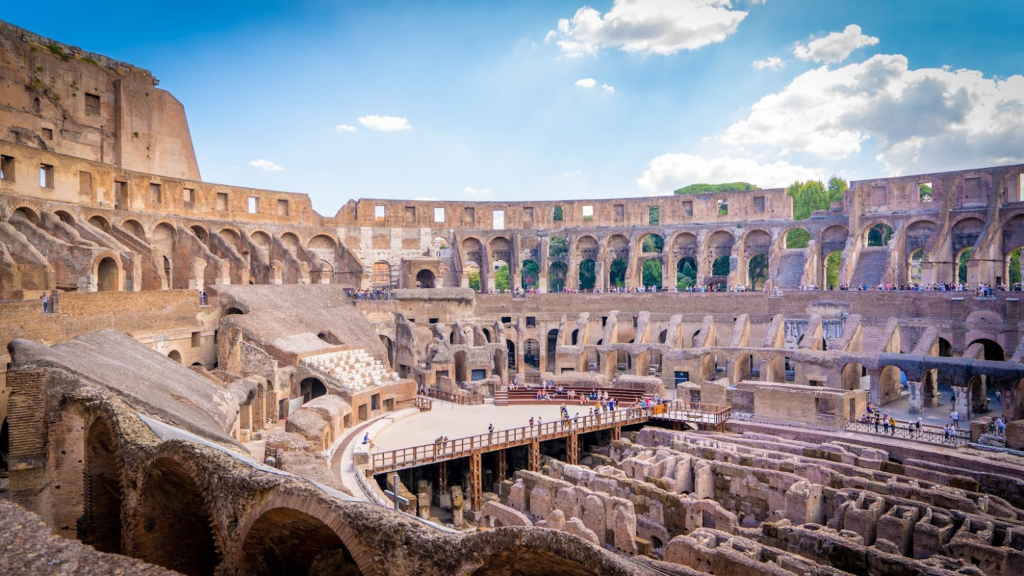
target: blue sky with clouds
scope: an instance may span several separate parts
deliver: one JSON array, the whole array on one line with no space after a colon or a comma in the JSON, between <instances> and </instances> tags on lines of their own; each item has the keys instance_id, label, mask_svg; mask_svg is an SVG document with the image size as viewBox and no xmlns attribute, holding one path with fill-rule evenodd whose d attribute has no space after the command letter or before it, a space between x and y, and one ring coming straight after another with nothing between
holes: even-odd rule
<instances>
[{"instance_id":1,"label":"blue sky with clouds","mask_svg":"<svg viewBox=\"0 0 1024 576\"><path fill-rule=\"evenodd\" d=\"M448 1L107 3L99 7L53 0L42 10L28 3L4 6L0 18L41 34L150 69L185 106L203 178L208 181L308 193L320 213L332 215L351 197L517 200L655 195L694 182L744 180L766 187L835 174L852 179L1024 162L1024 48L1017 28L1024 19L1024 3L1017 0L960 1L942 0L600 0Z\"/></svg>"}]
</instances>

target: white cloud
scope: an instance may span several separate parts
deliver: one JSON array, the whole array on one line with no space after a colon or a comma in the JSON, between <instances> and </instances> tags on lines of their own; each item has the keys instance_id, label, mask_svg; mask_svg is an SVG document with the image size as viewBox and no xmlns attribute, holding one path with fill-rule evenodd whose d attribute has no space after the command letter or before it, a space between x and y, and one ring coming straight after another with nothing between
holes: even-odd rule
<instances>
[{"instance_id":1,"label":"white cloud","mask_svg":"<svg viewBox=\"0 0 1024 576\"><path fill-rule=\"evenodd\" d=\"M948 170L956 166L989 165L1024 161L1024 76L1016 75L1003 80L985 77L979 70L910 69L904 55L876 55L866 61L830 70L824 66L801 74L779 93L769 94L753 105L748 117L731 125L722 136L723 142L740 145L762 144L780 148L782 154L801 151L836 161L861 151L863 142L874 138L878 149L876 159L885 164L890 175L915 171Z\"/></svg>"},{"instance_id":2,"label":"white cloud","mask_svg":"<svg viewBox=\"0 0 1024 576\"><path fill-rule=\"evenodd\" d=\"M576 170L566 171L561 174L561 177L566 178L574 178L583 175L583 171L579 169Z\"/></svg>"},{"instance_id":3,"label":"white cloud","mask_svg":"<svg viewBox=\"0 0 1024 576\"><path fill-rule=\"evenodd\" d=\"M280 171L284 168L271 161L263 159L259 159L257 160L251 161L247 164L252 167L261 168L266 171Z\"/></svg>"},{"instance_id":4,"label":"white cloud","mask_svg":"<svg viewBox=\"0 0 1024 576\"><path fill-rule=\"evenodd\" d=\"M596 85L596 81L592 78L586 78L578 80L573 84L577 87L588 88L586 89L592 88Z\"/></svg>"},{"instance_id":5,"label":"white cloud","mask_svg":"<svg viewBox=\"0 0 1024 576\"><path fill-rule=\"evenodd\" d=\"M739 24L749 13L732 9L732 0L615 0L613 7L602 16L598 10L585 6L580 8L571 19L560 19L556 29L548 33L546 41L558 38L557 45L567 56L574 57L597 54L602 48L618 48L627 52L668 55L684 50L694 50L713 43L720 42L735 32Z\"/></svg>"},{"instance_id":6,"label":"white cloud","mask_svg":"<svg viewBox=\"0 0 1024 576\"><path fill-rule=\"evenodd\" d=\"M851 23L841 32L833 32L823 38L813 40L806 45L798 43L794 49L794 55L803 60L812 60L816 62L837 63L845 61L853 51L861 48L878 44L879 38L864 35L860 26Z\"/></svg>"},{"instance_id":7,"label":"white cloud","mask_svg":"<svg viewBox=\"0 0 1024 576\"><path fill-rule=\"evenodd\" d=\"M797 180L820 179L825 178L825 172L821 170L788 163L784 161L762 164L755 160L743 158L733 158L727 155L709 159L700 156L680 153L662 155L653 159L641 178L636 183L643 188L653 191L665 191L677 189L683 186L695 183L720 183L740 181L748 182L764 188L781 187L787 186Z\"/></svg>"},{"instance_id":8,"label":"white cloud","mask_svg":"<svg viewBox=\"0 0 1024 576\"><path fill-rule=\"evenodd\" d=\"M772 56L764 59L754 61L752 65L759 70L768 69L778 69L785 66L785 60L779 57Z\"/></svg>"},{"instance_id":9,"label":"white cloud","mask_svg":"<svg viewBox=\"0 0 1024 576\"><path fill-rule=\"evenodd\" d=\"M335 127L335 131L342 132L356 132L357 128L353 126L344 124L340 124Z\"/></svg>"},{"instance_id":10,"label":"white cloud","mask_svg":"<svg viewBox=\"0 0 1024 576\"><path fill-rule=\"evenodd\" d=\"M464 194L474 196L490 197L491 191L488 189L477 189L470 187L466 187L463 191Z\"/></svg>"},{"instance_id":11,"label":"white cloud","mask_svg":"<svg viewBox=\"0 0 1024 576\"><path fill-rule=\"evenodd\" d=\"M358 121L365 127L369 129L387 132L408 130L412 128L407 119L402 117L370 115L370 116L359 117Z\"/></svg>"},{"instance_id":12,"label":"white cloud","mask_svg":"<svg viewBox=\"0 0 1024 576\"><path fill-rule=\"evenodd\" d=\"M612 93L616 90L614 87L608 84L605 83L601 85L602 89L607 92Z\"/></svg>"}]
</instances>

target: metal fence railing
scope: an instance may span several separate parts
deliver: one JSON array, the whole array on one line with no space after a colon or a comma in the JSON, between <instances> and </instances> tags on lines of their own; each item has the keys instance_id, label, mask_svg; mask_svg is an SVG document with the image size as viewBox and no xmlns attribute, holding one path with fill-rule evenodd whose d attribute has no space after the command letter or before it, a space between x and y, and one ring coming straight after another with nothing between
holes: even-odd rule
<instances>
[{"instance_id":1,"label":"metal fence railing","mask_svg":"<svg viewBox=\"0 0 1024 576\"><path fill-rule=\"evenodd\" d=\"M958 446L970 443L970 431L966 429L954 429L951 434L947 432L941 427L929 425L924 425L918 430L916 423L909 421L897 421L895 426L884 426L880 423L876 426L874 421L852 420L847 425L848 430L881 436L922 441L931 443Z\"/></svg>"}]
</instances>

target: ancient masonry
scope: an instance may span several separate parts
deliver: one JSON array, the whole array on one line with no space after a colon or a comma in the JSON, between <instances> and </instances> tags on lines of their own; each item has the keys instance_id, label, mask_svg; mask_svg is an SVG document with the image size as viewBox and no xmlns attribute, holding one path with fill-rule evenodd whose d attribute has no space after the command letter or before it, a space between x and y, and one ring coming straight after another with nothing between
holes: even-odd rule
<instances>
[{"instance_id":1,"label":"ancient masonry","mask_svg":"<svg viewBox=\"0 0 1024 576\"><path fill-rule=\"evenodd\" d=\"M852 182L842 201L799 222L784 190L589 201L472 203L355 199L328 218L315 212L307 195L207 183L200 176L183 108L147 71L0 22L0 573L124 573L443 575L842 574L1015 575L1024 573L1024 357L1015 251L1024 245L1024 165ZM404 418L424 418L437 401L483 410L544 402L530 386L545 381L589 415L595 392L620 401L616 411L445 441L412 437L402 450L368 451L359 441ZM910 416L880 434L880 420L859 421L869 406ZM938 287L965 282L971 290L875 290L880 285ZM694 284L724 291L676 292L681 273ZM495 290L506 264L514 294ZM960 414L959 430L943 432L950 411Z\"/></svg>"}]
</instances>

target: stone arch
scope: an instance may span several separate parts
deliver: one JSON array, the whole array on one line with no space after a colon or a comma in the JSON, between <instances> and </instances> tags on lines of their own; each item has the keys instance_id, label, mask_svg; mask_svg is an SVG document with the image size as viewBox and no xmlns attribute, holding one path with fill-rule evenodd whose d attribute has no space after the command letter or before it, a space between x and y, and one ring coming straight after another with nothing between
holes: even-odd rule
<instances>
[{"instance_id":1,"label":"stone arch","mask_svg":"<svg viewBox=\"0 0 1024 576\"><path fill-rule=\"evenodd\" d=\"M841 390L857 390L861 388L861 378L865 375L865 370L862 364L855 362L850 362L843 366L841 370Z\"/></svg>"},{"instance_id":2,"label":"stone arch","mask_svg":"<svg viewBox=\"0 0 1024 576\"><path fill-rule=\"evenodd\" d=\"M258 230L253 232L250 236L251 239L254 244L264 249L269 251L272 245L272 240L271 235L264 231ZM220 234L223 239L225 230L230 230L230 229L221 230Z\"/></svg>"},{"instance_id":3,"label":"stone arch","mask_svg":"<svg viewBox=\"0 0 1024 576\"><path fill-rule=\"evenodd\" d=\"M305 377L300 383L300 393L304 398L304 403L327 394L327 389L325 384L319 378L311 377Z\"/></svg>"},{"instance_id":4,"label":"stone arch","mask_svg":"<svg viewBox=\"0 0 1024 576\"><path fill-rule=\"evenodd\" d=\"M918 220L911 223L906 227L904 245L904 249L908 255L916 250L927 247L933 235L937 229L937 224L929 220Z\"/></svg>"},{"instance_id":5,"label":"stone arch","mask_svg":"<svg viewBox=\"0 0 1024 576\"><path fill-rule=\"evenodd\" d=\"M731 270L731 264L729 260L736 239L730 231L718 230L707 237L706 244L707 268L710 272L705 279L710 284L723 283Z\"/></svg>"},{"instance_id":6,"label":"stone arch","mask_svg":"<svg viewBox=\"0 0 1024 576\"><path fill-rule=\"evenodd\" d=\"M999 361L1001 362L1005 360L1005 355L1003 347L993 340L985 338L978 338L971 342L965 349L965 350L976 344L979 344L983 346L984 354L984 360L995 361Z\"/></svg>"},{"instance_id":7,"label":"stone arch","mask_svg":"<svg viewBox=\"0 0 1024 576\"><path fill-rule=\"evenodd\" d=\"M583 235L574 242L573 249L573 256L575 261L581 261L589 259L594 260L598 259L599 253L600 245L597 239L591 235Z\"/></svg>"},{"instance_id":8,"label":"stone arch","mask_svg":"<svg viewBox=\"0 0 1024 576\"><path fill-rule=\"evenodd\" d=\"M453 557L462 559L463 563L454 573L470 576L496 576L514 574L518 576L595 576L601 574L615 574L631 572L647 573L651 570L637 569L616 555L607 553L598 546L589 545L583 540L565 533L548 530L537 530L531 527L505 526L500 529L474 533L463 538L459 543L459 549L453 551ZM529 558L530 562L523 562L523 558Z\"/></svg>"},{"instance_id":9,"label":"stone arch","mask_svg":"<svg viewBox=\"0 0 1024 576\"><path fill-rule=\"evenodd\" d=\"M649 233L642 236L640 240L641 253L646 254L656 253L659 254L663 252L665 243L664 237L656 233Z\"/></svg>"},{"instance_id":10,"label":"stone arch","mask_svg":"<svg viewBox=\"0 0 1024 576\"><path fill-rule=\"evenodd\" d=\"M83 497L84 506L82 515L77 526L77 535L80 540L101 552L122 553L122 507L124 479L122 473L124 466L119 446L108 419L101 415L92 422L85 437Z\"/></svg>"},{"instance_id":11,"label":"stone arch","mask_svg":"<svg viewBox=\"0 0 1024 576\"><path fill-rule=\"evenodd\" d=\"M969 265L972 252L972 247L965 247L955 253L955 257L953 263L953 282L958 283L968 283Z\"/></svg>"},{"instance_id":12,"label":"stone arch","mask_svg":"<svg viewBox=\"0 0 1024 576\"><path fill-rule=\"evenodd\" d=\"M111 231L110 223L103 217L98 215L94 215L88 219L89 224L103 231L109 235Z\"/></svg>"},{"instance_id":13,"label":"stone arch","mask_svg":"<svg viewBox=\"0 0 1024 576\"><path fill-rule=\"evenodd\" d=\"M845 247L849 237L849 231L847 227L842 225L833 225L824 229L819 236L819 244L821 248L823 258L828 254L835 251L842 251Z\"/></svg>"},{"instance_id":14,"label":"stone arch","mask_svg":"<svg viewBox=\"0 0 1024 576\"><path fill-rule=\"evenodd\" d=\"M921 247L909 252L907 260L908 272L907 278L912 283L921 283L923 279L922 266L925 254L925 248Z\"/></svg>"},{"instance_id":15,"label":"stone arch","mask_svg":"<svg viewBox=\"0 0 1024 576\"><path fill-rule=\"evenodd\" d=\"M193 225L189 228L203 244L209 244L209 233L205 227L198 225Z\"/></svg>"},{"instance_id":16,"label":"stone arch","mask_svg":"<svg viewBox=\"0 0 1024 576\"><path fill-rule=\"evenodd\" d=\"M558 261L550 263L549 267L548 284L548 292L560 292L565 286L565 280L567 276L568 266L563 262Z\"/></svg>"},{"instance_id":17,"label":"stone arch","mask_svg":"<svg viewBox=\"0 0 1024 576\"><path fill-rule=\"evenodd\" d=\"M337 242L330 236L323 234L316 234L308 241L306 245L308 249L315 250L331 251L332 253L337 247Z\"/></svg>"},{"instance_id":18,"label":"stone arch","mask_svg":"<svg viewBox=\"0 0 1024 576\"><path fill-rule=\"evenodd\" d=\"M279 489L254 508L239 527L236 554L241 570L248 574L307 574L316 555L326 552L331 553L330 572L347 576L357 573L363 576L376 576L378 572L372 555L352 528L345 521L343 516L321 501L306 494L291 494ZM275 564L285 569L270 570Z\"/></svg>"},{"instance_id":19,"label":"stone arch","mask_svg":"<svg viewBox=\"0 0 1024 576\"><path fill-rule=\"evenodd\" d=\"M524 364L538 370L541 368L540 363L540 354L541 350L540 345L536 339L528 338L523 343L523 354Z\"/></svg>"},{"instance_id":20,"label":"stone arch","mask_svg":"<svg viewBox=\"0 0 1024 576\"><path fill-rule=\"evenodd\" d=\"M69 212L62 210L58 210L53 213L60 221L69 226L75 226L75 219Z\"/></svg>"},{"instance_id":21,"label":"stone arch","mask_svg":"<svg viewBox=\"0 0 1024 576\"><path fill-rule=\"evenodd\" d=\"M489 241L488 245L493 262L503 261L511 265L513 261L512 258L511 242L506 236L495 236Z\"/></svg>"},{"instance_id":22,"label":"stone arch","mask_svg":"<svg viewBox=\"0 0 1024 576\"><path fill-rule=\"evenodd\" d=\"M94 269L94 273L97 279L97 287L98 291L119 291L122 289L120 280L121 274L120 266L116 259L106 256L99 259L96 264Z\"/></svg>"},{"instance_id":23,"label":"stone arch","mask_svg":"<svg viewBox=\"0 0 1024 576\"><path fill-rule=\"evenodd\" d=\"M786 231L784 238L784 249L806 249L811 239L811 235L804 227L793 227Z\"/></svg>"},{"instance_id":24,"label":"stone arch","mask_svg":"<svg viewBox=\"0 0 1024 576\"><path fill-rule=\"evenodd\" d=\"M242 315L246 313L244 311L236 307L230 307L225 310L223 314L224 316L235 315Z\"/></svg>"},{"instance_id":25,"label":"stone arch","mask_svg":"<svg viewBox=\"0 0 1024 576\"><path fill-rule=\"evenodd\" d=\"M483 245L479 238L471 236L462 239L462 249L465 257L468 261L472 261L478 263L482 262L482 249Z\"/></svg>"},{"instance_id":26,"label":"stone arch","mask_svg":"<svg viewBox=\"0 0 1024 576\"><path fill-rule=\"evenodd\" d=\"M146 240L145 228L137 220L131 219L127 219L122 222L121 226L131 234L137 238L142 240Z\"/></svg>"},{"instance_id":27,"label":"stone arch","mask_svg":"<svg viewBox=\"0 0 1024 576\"><path fill-rule=\"evenodd\" d=\"M627 259L630 253L630 242L628 237L622 234L612 234L606 238L604 243L609 259Z\"/></svg>"},{"instance_id":28,"label":"stone arch","mask_svg":"<svg viewBox=\"0 0 1024 576\"><path fill-rule=\"evenodd\" d=\"M389 287L392 285L391 278L391 264L384 260L378 260L371 265L371 285L378 288Z\"/></svg>"},{"instance_id":29,"label":"stone arch","mask_svg":"<svg viewBox=\"0 0 1024 576\"><path fill-rule=\"evenodd\" d=\"M883 247L887 246L894 233L892 226L883 222L878 222L864 229L864 242L866 247Z\"/></svg>"},{"instance_id":30,"label":"stone arch","mask_svg":"<svg viewBox=\"0 0 1024 576\"><path fill-rule=\"evenodd\" d=\"M436 280L432 271L428 269L424 269L416 274L416 282L419 288L434 288Z\"/></svg>"},{"instance_id":31,"label":"stone arch","mask_svg":"<svg viewBox=\"0 0 1024 576\"><path fill-rule=\"evenodd\" d=\"M19 216L23 217L34 225L39 225L40 221L38 213L34 210L26 206L22 206L17 208L13 211L9 220L13 220L15 216ZM98 216L93 218L99 218Z\"/></svg>"},{"instance_id":32,"label":"stone arch","mask_svg":"<svg viewBox=\"0 0 1024 576\"><path fill-rule=\"evenodd\" d=\"M663 264L660 256L656 256L644 259L639 267L640 277L640 284L645 287L655 286L660 288L662 286L663 272Z\"/></svg>"},{"instance_id":33,"label":"stone arch","mask_svg":"<svg viewBox=\"0 0 1024 576\"><path fill-rule=\"evenodd\" d=\"M901 371L899 367L892 365L882 367L879 373L877 389L873 392L877 392L877 404L881 406L899 398L901 394Z\"/></svg>"},{"instance_id":34,"label":"stone arch","mask_svg":"<svg viewBox=\"0 0 1024 576\"><path fill-rule=\"evenodd\" d=\"M289 252L294 255L297 255L300 244L299 237L293 232L283 232L279 237L282 246Z\"/></svg>"},{"instance_id":35,"label":"stone arch","mask_svg":"<svg viewBox=\"0 0 1024 576\"><path fill-rule=\"evenodd\" d=\"M180 353L176 350L171 350L168 354L168 358L180 364L182 363L182 358Z\"/></svg>"},{"instance_id":36,"label":"stone arch","mask_svg":"<svg viewBox=\"0 0 1024 576\"><path fill-rule=\"evenodd\" d=\"M136 510L137 518L134 527L132 556L192 576L213 574L219 562L220 556L214 535L212 508L204 497L196 471L166 455L154 461L144 476Z\"/></svg>"}]
</instances>

